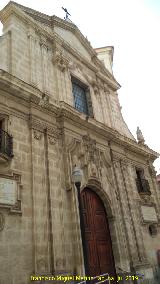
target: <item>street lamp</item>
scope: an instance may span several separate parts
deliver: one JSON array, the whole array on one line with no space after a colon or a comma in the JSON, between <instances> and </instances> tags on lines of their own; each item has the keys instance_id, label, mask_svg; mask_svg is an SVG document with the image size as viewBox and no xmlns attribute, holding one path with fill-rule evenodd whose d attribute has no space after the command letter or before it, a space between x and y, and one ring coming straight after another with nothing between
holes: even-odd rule
<instances>
[{"instance_id":1,"label":"street lamp","mask_svg":"<svg viewBox=\"0 0 160 284\"><path fill-rule=\"evenodd\" d=\"M81 183L83 175L83 173L81 169L77 166L75 164L75 166L72 173L72 180L76 187L77 191L78 202L79 210L80 224L81 234L83 250L84 261L85 271L85 275L88 276L88 267L87 250L86 245L85 232L84 217L83 219L82 207L81 196L80 191ZM87 281L86 282L87 284Z\"/></svg>"}]
</instances>

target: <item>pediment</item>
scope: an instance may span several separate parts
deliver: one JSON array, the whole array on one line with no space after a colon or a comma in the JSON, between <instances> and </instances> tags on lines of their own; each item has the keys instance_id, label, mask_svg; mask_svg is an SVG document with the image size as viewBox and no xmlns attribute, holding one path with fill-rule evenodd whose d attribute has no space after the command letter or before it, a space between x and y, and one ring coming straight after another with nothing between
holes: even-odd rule
<instances>
[{"instance_id":1,"label":"pediment","mask_svg":"<svg viewBox=\"0 0 160 284\"><path fill-rule=\"evenodd\" d=\"M49 16L39 12L27 7L21 5L12 1L10 1L0 12L0 18L2 22L5 22L7 17L15 13L24 21L29 24L31 24L38 34L42 35L42 38L47 38L52 43L56 41L62 47L86 65L87 67L101 76L101 79L108 82L108 83L113 89L117 90L120 86L113 76L105 67L102 62L98 59L96 51L92 47L87 39L83 35L75 24L66 20L64 20L55 16Z\"/></svg>"},{"instance_id":2,"label":"pediment","mask_svg":"<svg viewBox=\"0 0 160 284\"><path fill-rule=\"evenodd\" d=\"M91 61L91 56L92 56L90 51L85 47L84 46L73 32L69 30L67 30L61 27L57 26L55 26L54 29L55 33L56 33L73 48L79 53L83 56L90 61Z\"/></svg>"},{"instance_id":3,"label":"pediment","mask_svg":"<svg viewBox=\"0 0 160 284\"><path fill-rule=\"evenodd\" d=\"M67 21L60 18L56 16L50 16L37 11L19 4L12 1L10 1L7 6L13 6L19 9L28 16L35 20L42 27L49 29L53 34L53 31L58 35L65 41L70 44L72 48L76 49L77 52L84 56L90 61L92 56L96 55L96 53L88 41L79 30L77 26L73 23L71 21Z\"/></svg>"}]
</instances>

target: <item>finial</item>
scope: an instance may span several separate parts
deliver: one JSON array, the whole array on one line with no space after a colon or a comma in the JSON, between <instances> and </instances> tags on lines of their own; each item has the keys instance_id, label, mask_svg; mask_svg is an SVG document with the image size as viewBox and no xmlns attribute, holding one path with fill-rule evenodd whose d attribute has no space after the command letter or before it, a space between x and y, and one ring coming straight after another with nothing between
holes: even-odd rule
<instances>
[{"instance_id":1,"label":"finial","mask_svg":"<svg viewBox=\"0 0 160 284\"><path fill-rule=\"evenodd\" d=\"M143 136L142 132L139 127L137 127L137 131L136 131L138 143L143 144L144 144L145 140Z\"/></svg>"},{"instance_id":2,"label":"finial","mask_svg":"<svg viewBox=\"0 0 160 284\"><path fill-rule=\"evenodd\" d=\"M68 13L67 9L62 7L63 10L65 11L66 15L64 18L66 21L68 19L68 15L70 15L71 16L69 12Z\"/></svg>"}]
</instances>

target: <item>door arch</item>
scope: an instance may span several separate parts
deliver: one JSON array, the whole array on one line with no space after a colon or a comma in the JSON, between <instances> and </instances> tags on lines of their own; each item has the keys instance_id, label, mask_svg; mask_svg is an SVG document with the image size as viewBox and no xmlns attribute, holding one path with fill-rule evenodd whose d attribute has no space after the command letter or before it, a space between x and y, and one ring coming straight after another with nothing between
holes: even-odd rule
<instances>
[{"instance_id":1,"label":"door arch","mask_svg":"<svg viewBox=\"0 0 160 284\"><path fill-rule=\"evenodd\" d=\"M88 271L90 276L95 276L107 273L112 276L116 277L116 272L111 240L108 220L104 205L102 201L98 195L93 191L89 188L85 188L81 193L82 212L84 221L85 233L85 242L87 253Z\"/></svg>"}]
</instances>

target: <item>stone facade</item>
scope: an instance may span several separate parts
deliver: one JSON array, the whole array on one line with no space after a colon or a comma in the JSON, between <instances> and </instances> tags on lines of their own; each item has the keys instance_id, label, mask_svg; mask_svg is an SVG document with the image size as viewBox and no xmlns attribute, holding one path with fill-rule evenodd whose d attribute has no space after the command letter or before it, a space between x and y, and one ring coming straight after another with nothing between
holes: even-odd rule
<instances>
[{"instance_id":1,"label":"stone facade","mask_svg":"<svg viewBox=\"0 0 160 284\"><path fill-rule=\"evenodd\" d=\"M13 137L13 157L8 158L2 153L0 157L0 178L11 180L16 184L16 203L13 205L0 202L0 284L29 284L31 275L84 274L83 254L79 222L79 217L76 191L71 179L72 171L75 163L81 167L84 173L81 188L90 187L99 195L103 202L109 219L114 258L117 272L122 271L134 271L145 274L145 279L153 279L153 269L157 264L156 252L160 247L160 193L157 188L156 175L152 164L158 155L145 144L138 143L128 129L122 117L117 92L120 86L112 74L97 57L96 53L74 24L55 17L50 17L10 1L7 6L0 12L0 18L3 24L3 34L0 38L0 118L3 122L5 131ZM91 117L87 116L74 108L71 77L77 78L89 87ZM148 182L151 194L140 194L137 190L136 181L136 168L143 168L145 178ZM149 235L149 226L154 226L157 234Z\"/></svg>"},{"instance_id":2,"label":"stone facade","mask_svg":"<svg viewBox=\"0 0 160 284\"><path fill-rule=\"evenodd\" d=\"M157 176L157 181L159 189L160 189L160 174L158 175Z\"/></svg>"}]
</instances>

